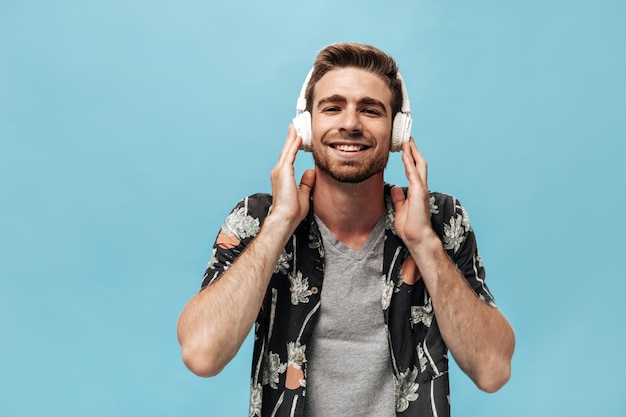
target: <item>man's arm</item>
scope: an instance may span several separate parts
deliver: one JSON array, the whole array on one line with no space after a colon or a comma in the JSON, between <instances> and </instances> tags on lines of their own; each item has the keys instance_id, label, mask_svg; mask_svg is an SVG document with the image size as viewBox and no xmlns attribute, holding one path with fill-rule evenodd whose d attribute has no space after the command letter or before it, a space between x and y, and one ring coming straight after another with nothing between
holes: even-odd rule
<instances>
[{"instance_id":1,"label":"man's arm","mask_svg":"<svg viewBox=\"0 0 626 417\"><path fill-rule=\"evenodd\" d=\"M406 245L417 266L431 297L437 321L443 338L460 367L464 370L480 389L489 392L495 392L505 384L510 377L510 365L515 343L514 333L506 318L495 308L480 300L445 251L430 222L430 204L427 180L427 165L412 139L404 145L402 158L409 183L406 199L403 191L397 187L392 190L392 198L396 211L395 229Z\"/></svg>"},{"instance_id":2,"label":"man's arm","mask_svg":"<svg viewBox=\"0 0 626 417\"><path fill-rule=\"evenodd\" d=\"M301 141L296 135L295 129L290 125L286 141L278 161L271 173L273 204L271 212L266 218L259 232L249 245L221 277L193 297L184 308L179 318L177 327L178 339L181 346L183 361L190 370L200 376L212 376L218 374L235 355L249 332L259 312L268 284L285 244L297 226L307 214L309 207L309 197L315 178L313 170L308 170L304 173L299 187L295 184L293 163Z\"/></svg>"}]
</instances>

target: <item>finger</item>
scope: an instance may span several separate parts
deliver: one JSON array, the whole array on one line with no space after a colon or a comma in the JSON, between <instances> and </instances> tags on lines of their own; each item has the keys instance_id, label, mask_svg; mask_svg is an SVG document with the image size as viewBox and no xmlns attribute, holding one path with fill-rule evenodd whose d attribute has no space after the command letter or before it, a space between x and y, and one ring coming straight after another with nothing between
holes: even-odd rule
<instances>
[{"instance_id":1,"label":"finger","mask_svg":"<svg viewBox=\"0 0 626 417\"><path fill-rule=\"evenodd\" d=\"M307 169L303 174L300 183L298 191L298 198L300 205L300 214L304 217L310 208L310 198L313 186L314 186L316 173L314 169Z\"/></svg>"},{"instance_id":2,"label":"finger","mask_svg":"<svg viewBox=\"0 0 626 417\"><path fill-rule=\"evenodd\" d=\"M297 135L296 130L291 123L288 128L288 132L282 149L279 157L278 164L288 164L293 165L295 158L296 153L300 146L301 140Z\"/></svg>"},{"instance_id":3,"label":"finger","mask_svg":"<svg viewBox=\"0 0 626 417\"><path fill-rule=\"evenodd\" d=\"M419 181L426 186L427 184L427 164L421 153L417 147L413 138L411 137L408 143L406 143L406 151L403 152L403 161L405 161L405 167L409 181L414 180Z\"/></svg>"},{"instance_id":4,"label":"finger","mask_svg":"<svg viewBox=\"0 0 626 417\"><path fill-rule=\"evenodd\" d=\"M316 177L315 170L311 169L307 169L303 174L300 183L300 189L306 192L306 193L310 193L310 191L313 187L315 182Z\"/></svg>"},{"instance_id":5,"label":"finger","mask_svg":"<svg viewBox=\"0 0 626 417\"><path fill-rule=\"evenodd\" d=\"M410 142L406 142L408 143L403 144L402 153L402 159L405 169L405 174L410 183L414 183L420 181L418 169L416 167L416 162L414 158Z\"/></svg>"},{"instance_id":6,"label":"finger","mask_svg":"<svg viewBox=\"0 0 626 417\"><path fill-rule=\"evenodd\" d=\"M412 155L420 177L423 180L424 184L427 184L428 169L426 161L416 144L412 136L409 141Z\"/></svg>"},{"instance_id":7,"label":"finger","mask_svg":"<svg viewBox=\"0 0 626 417\"><path fill-rule=\"evenodd\" d=\"M283 148L281 153L281 157L284 158L290 154L292 153L291 150L293 143L297 138L297 134L295 129L292 124L288 124L288 131L285 140Z\"/></svg>"},{"instance_id":8,"label":"finger","mask_svg":"<svg viewBox=\"0 0 626 417\"><path fill-rule=\"evenodd\" d=\"M390 196L395 209L396 209L397 212L399 209L405 201L406 199L404 192L401 187L395 186L391 189L390 194Z\"/></svg>"}]
</instances>

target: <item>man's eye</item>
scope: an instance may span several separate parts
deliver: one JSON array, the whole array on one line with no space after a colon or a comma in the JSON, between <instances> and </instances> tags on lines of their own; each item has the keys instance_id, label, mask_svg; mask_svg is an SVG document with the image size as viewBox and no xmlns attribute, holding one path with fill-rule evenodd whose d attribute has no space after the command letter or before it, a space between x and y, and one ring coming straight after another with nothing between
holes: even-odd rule
<instances>
[{"instance_id":1,"label":"man's eye","mask_svg":"<svg viewBox=\"0 0 626 417\"><path fill-rule=\"evenodd\" d=\"M361 110L365 113L373 115L380 115L380 113L379 111L375 109L368 108L366 109Z\"/></svg>"},{"instance_id":2,"label":"man's eye","mask_svg":"<svg viewBox=\"0 0 626 417\"><path fill-rule=\"evenodd\" d=\"M324 112L335 112L339 111L339 108L337 107L328 107L324 109Z\"/></svg>"}]
</instances>

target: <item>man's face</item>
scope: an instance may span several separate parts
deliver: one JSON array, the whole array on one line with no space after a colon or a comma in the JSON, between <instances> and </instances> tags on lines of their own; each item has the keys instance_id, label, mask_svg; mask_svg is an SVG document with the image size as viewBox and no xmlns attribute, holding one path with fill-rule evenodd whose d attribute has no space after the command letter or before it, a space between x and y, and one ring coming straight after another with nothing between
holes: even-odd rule
<instances>
[{"instance_id":1,"label":"man's face","mask_svg":"<svg viewBox=\"0 0 626 417\"><path fill-rule=\"evenodd\" d=\"M392 124L391 106L392 92L382 78L363 69L352 67L333 69L327 73L316 83L313 93L312 122L312 151L315 162L319 169L338 181L353 183L358 183L378 174L382 175L389 156Z\"/></svg>"}]
</instances>

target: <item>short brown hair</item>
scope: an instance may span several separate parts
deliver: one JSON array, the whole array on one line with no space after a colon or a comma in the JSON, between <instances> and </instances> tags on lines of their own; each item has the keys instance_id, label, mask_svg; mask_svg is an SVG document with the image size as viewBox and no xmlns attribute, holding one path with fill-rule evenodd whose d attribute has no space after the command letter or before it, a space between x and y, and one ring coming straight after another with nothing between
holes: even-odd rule
<instances>
[{"instance_id":1,"label":"short brown hair","mask_svg":"<svg viewBox=\"0 0 626 417\"><path fill-rule=\"evenodd\" d=\"M314 63L312 74L305 93L308 111L312 110L313 91L316 84L327 72L336 68L351 67L361 68L379 76L385 80L392 93L392 117L402 109L403 97L401 82L398 78L398 68L394 59L379 49L370 45L351 42L343 42L327 46L319 52Z\"/></svg>"}]
</instances>

